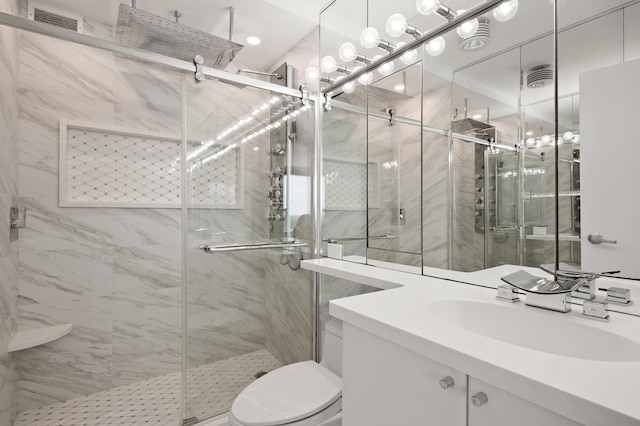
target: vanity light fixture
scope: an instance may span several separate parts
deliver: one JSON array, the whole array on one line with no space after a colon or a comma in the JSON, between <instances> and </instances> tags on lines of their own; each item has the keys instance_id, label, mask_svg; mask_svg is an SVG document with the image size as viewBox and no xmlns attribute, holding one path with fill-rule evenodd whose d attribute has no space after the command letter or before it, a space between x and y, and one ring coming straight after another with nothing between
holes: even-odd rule
<instances>
[{"instance_id":1,"label":"vanity light fixture","mask_svg":"<svg viewBox=\"0 0 640 426\"><path fill-rule=\"evenodd\" d=\"M387 76L393 73L394 69L395 69L395 65L393 61L388 61L390 62L383 63L379 68L378 66L377 70L382 76ZM381 55L376 55L375 57L374 55L374 60L378 60L383 56Z\"/></svg>"},{"instance_id":2,"label":"vanity light fixture","mask_svg":"<svg viewBox=\"0 0 640 426\"><path fill-rule=\"evenodd\" d=\"M309 66L305 71L305 77L306 81L310 83L314 83L319 81L324 82L333 83L337 80L327 76L321 74L317 68L313 66Z\"/></svg>"},{"instance_id":3,"label":"vanity light fixture","mask_svg":"<svg viewBox=\"0 0 640 426\"><path fill-rule=\"evenodd\" d=\"M355 89L355 82L353 81L351 81L345 84L341 87L344 93L352 93ZM336 78L336 82L341 80L344 79L344 76L340 76Z\"/></svg>"},{"instance_id":4,"label":"vanity light fixture","mask_svg":"<svg viewBox=\"0 0 640 426\"><path fill-rule=\"evenodd\" d=\"M445 40L441 35L431 40L425 44L425 51L431 56L438 56L445 51L446 44Z\"/></svg>"},{"instance_id":5,"label":"vanity light fixture","mask_svg":"<svg viewBox=\"0 0 640 426\"><path fill-rule=\"evenodd\" d=\"M418 58L418 54L417 49L413 49L404 53L400 58L400 59L404 64L409 65L413 64ZM407 43L403 42L399 42L397 45L398 49L399 48L405 45Z\"/></svg>"},{"instance_id":6,"label":"vanity light fixture","mask_svg":"<svg viewBox=\"0 0 640 426\"><path fill-rule=\"evenodd\" d=\"M442 4L439 0L416 0L416 7L418 12L424 15L429 15L435 13L443 17L448 20L452 20L456 17L456 13L446 6Z\"/></svg>"},{"instance_id":7,"label":"vanity light fixture","mask_svg":"<svg viewBox=\"0 0 640 426\"><path fill-rule=\"evenodd\" d=\"M367 27L361 32L360 37L360 42L363 47L367 48L371 48L378 47L388 51L393 52L397 47L391 43L387 41L380 38L378 32L375 28L371 27Z\"/></svg>"},{"instance_id":8,"label":"vanity light fixture","mask_svg":"<svg viewBox=\"0 0 640 426\"><path fill-rule=\"evenodd\" d=\"M308 83L323 82L332 84L344 78L344 76L339 76L335 78L325 75L321 74L317 68L313 66L309 66L305 71L305 78ZM343 85L341 89L346 93L352 93L355 89L355 82L351 81Z\"/></svg>"},{"instance_id":9,"label":"vanity light fixture","mask_svg":"<svg viewBox=\"0 0 640 426\"><path fill-rule=\"evenodd\" d=\"M506 0L493 10L493 15L495 19L499 22L505 22L513 18L516 14L518 10L518 0Z\"/></svg>"},{"instance_id":10,"label":"vanity light fixture","mask_svg":"<svg viewBox=\"0 0 640 426\"><path fill-rule=\"evenodd\" d=\"M408 24L406 18L401 14L397 13L392 15L387 19L385 28L388 35L392 37L398 37L405 33L411 35L416 39L420 38L424 33L417 28Z\"/></svg>"},{"instance_id":11,"label":"vanity light fixture","mask_svg":"<svg viewBox=\"0 0 640 426\"><path fill-rule=\"evenodd\" d=\"M364 86L371 84L373 81L373 73L372 75L371 71L360 76L357 80L361 85L366 85ZM355 72L356 71L363 67L361 66L357 66L353 68Z\"/></svg>"},{"instance_id":12,"label":"vanity light fixture","mask_svg":"<svg viewBox=\"0 0 640 426\"><path fill-rule=\"evenodd\" d=\"M349 42L345 42L340 46L339 51L339 55L340 59L346 62L354 61L358 61L369 65L372 61L372 59L361 54L357 52L356 48L353 44Z\"/></svg>"}]
</instances>

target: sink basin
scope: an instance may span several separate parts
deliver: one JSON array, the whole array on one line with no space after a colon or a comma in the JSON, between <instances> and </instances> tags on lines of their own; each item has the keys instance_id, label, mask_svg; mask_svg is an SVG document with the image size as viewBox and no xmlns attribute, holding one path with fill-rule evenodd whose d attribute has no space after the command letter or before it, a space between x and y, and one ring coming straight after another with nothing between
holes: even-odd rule
<instances>
[{"instance_id":1,"label":"sink basin","mask_svg":"<svg viewBox=\"0 0 640 426\"><path fill-rule=\"evenodd\" d=\"M591 360L613 362L640 362L640 343L620 335L591 325L587 319L577 318L569 314L563 314L527 307L520 304L511 305L463 299L451 299L447 300L437 300L426 305L428 315L451 326L510 344L556 355Z\"/></svg>"}]
</instances>

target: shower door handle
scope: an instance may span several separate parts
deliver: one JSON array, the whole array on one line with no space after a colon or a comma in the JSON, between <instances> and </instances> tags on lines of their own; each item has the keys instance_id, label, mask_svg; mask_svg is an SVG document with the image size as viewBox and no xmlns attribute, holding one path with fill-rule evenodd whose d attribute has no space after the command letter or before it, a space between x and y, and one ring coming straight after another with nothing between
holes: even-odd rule
<instances>
[{"instance_id":1,"label":"shower door handle","mask_svg":"<svg viewBox=\"0 0 640 426\"><path fill-rule=\"evenodd\" d=\"M617 240L615 240L605 239L601 234L597 233L592 233L588 235L588 241L592 244L598 245L603 243L608 244L617 244Z\"/></svg>"}]
</instances>

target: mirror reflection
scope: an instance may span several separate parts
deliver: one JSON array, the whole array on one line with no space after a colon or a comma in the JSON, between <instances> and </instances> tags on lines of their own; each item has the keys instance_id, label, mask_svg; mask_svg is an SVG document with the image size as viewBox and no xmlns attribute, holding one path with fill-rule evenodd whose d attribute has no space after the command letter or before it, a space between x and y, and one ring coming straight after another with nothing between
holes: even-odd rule
<instances>
[{"instance_id":1,"label":"mirror reflection","mask_svg":"<svg viewBox=\"0 0 640 426\"><path fill-rule=\"evenodd\" d=\"M367 172L367 260L412 265L419 264L411 256L417 249L426 275L434 272L431 268L474 271L504 264L537 265L555 260L555 147L558 146L559 212L559 260L580 266L584 259L586 245L589 232L584 227L584 217L590 215L584 200L584 180L590 169L585 166L580 74L640 58L640 31L630 24L640 16L638 4L625 2L565 1L559 6L558 135L555 129L553 50L553 2L520 2L516 13L507 18L491 11L471 23L473 36L464 38L464 28L455 28L413 53L409 61L399 58L355 85L367 99L338 95L335 99L359 107L366 117ZM443 24L447 19L445 10L436 6L429 14L415 8L415 4L382 4L374 3L367 11L367 25L350 25L331 45L338 65L353 70ZM420 178L416 178L417 167L402 168L401 151L415 139L409 120L417 120L422 129L420 137ZM412 89L408 84L404 93L414 100L397 101L394 85L417 69L422 81ZM408 197L421 197L421 220L406 224L417 217L405 205ZM413 106L404 110L396 105L396 124L384 126L393 103ZM474 8L479 2L457 1L451 11ZM409 235L421 234L420 248ZM342 3L337 0L325 12ZM335 108L324 117L338 113ZM380 92L387 96L381 103Z\"/></svg>"}]
</instances>

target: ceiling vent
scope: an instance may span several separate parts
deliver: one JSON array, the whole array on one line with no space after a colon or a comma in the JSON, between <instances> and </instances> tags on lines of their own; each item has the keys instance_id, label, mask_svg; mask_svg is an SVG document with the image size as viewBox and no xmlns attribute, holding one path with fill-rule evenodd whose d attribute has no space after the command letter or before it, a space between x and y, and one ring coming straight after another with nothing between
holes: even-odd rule
<instances>
[{"instance_id":1,"label":"ceiling vent","mask_svg":"<svg viewBox=\"0 0 640 426\"><path fill-rule=\"evenodd\" d=\"M28 19L36 22L40 22L56 26L80 33L83 33L83 18L80 16L57 10L47 6L44 7L36 3L31 3L30 1L28 9Z\"/></svg>"},{"instance_id":2,"label":"ceiling vent","mask_svg":"<svg viewBox=\"0 0 640 426\"><path fill-rule=\"evenodd\" d=\"M554 75L553 68L548 64L542 64L544 65L539 65L532 68L527 71L527 87L535 89L542 88L551 85L553 82Z\"/></svg>"}]
</instances>

